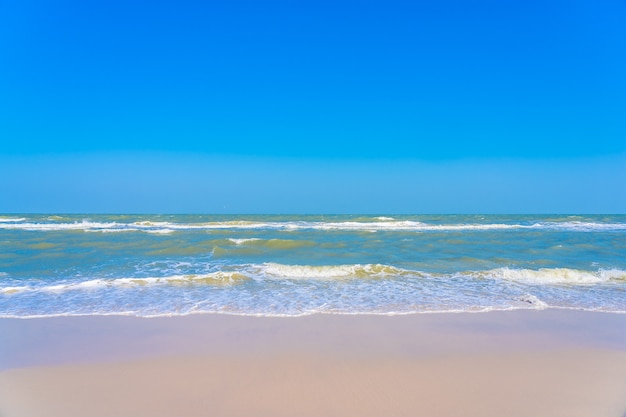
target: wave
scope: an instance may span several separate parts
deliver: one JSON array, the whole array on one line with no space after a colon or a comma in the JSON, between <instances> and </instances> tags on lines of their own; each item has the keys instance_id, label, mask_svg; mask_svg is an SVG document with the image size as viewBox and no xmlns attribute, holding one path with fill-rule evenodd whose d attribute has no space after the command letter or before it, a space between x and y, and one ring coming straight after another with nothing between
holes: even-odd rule
<instances>
[{"instance_id":1,"label":"wave","mask_svg":"<svg viewBox=\"0 0 626 417\"><path fill-rule=\"evenodd\" d=\"M531 269L515 269L506 267L489 270L469 273L469 275L481 278L505 280L528 284L559 284L588 285L608 282L611 281L626 281L626 271L618 269L601 269L597 271L589 271L565 268L543 268L535 270Z\"/></svg>"},{"instance_id":2,"label":"wave","mask_svg":"<svg viewBox=\"0 0 626 417\"><path fill-rule=\"evenodd\" d=\"M288 265L272 263L230 266L230 270L226 270L203 274L175 275L159 277L125 277L108 279L100 278L76 282L62 282L54 285L36 286L14 286L0 287L0 294L8 295L27 292L46 292L55 293L69 291L102 289L109 287L131 287L161 285L229 285L241 283L249 280L278 279L307 280L333 280L367 278L379 278L419 274L419 272L406 270L388 265L374 264L363 264L328 266Z\"/></svg>"},{"instance_id":3,"label":"wave","mask_svg":"<svg viewBox=\"0 0 626 417\"><path fill-rule=\"evenodd\" d=\"M293 265L288 265L273 263L265 263L259 269L265 276L277 278L302 279L316 279L329 280L347 278L381 278L408 275L409 274L418 275L424 274L417 271L412 271L382 264L362 264L327 266Z\"/></svg>"},{"instance_id":4,"label":"wave","mask_svg":"<svg viewBox=\"0 0 626 417\"><path fill-rule=\"evenodd\" d=\"M21 219L0 218L0 229L36 231L85 231L108 232L143 232L159 234L167 234L185 230L279 230L286 231L309 230L366 231L413 231L417 232L434 231L477 231L500 230L544 230L582 232L613 231L626 231L626 223L611 223L572 221L558 222L538 222L526 224L520 223L471 223L449 224L432 224L409 220L399 221L384 217L379 217L377 221L341 221L337 222L279 221L262 222L244 221L232 221L197 223L181 223L144 221L127 223L113 222L97 222L85 220L80 222L25 222Z\"/></svg>"},{"instance_id":5,"label":"wave","mask_svg":"<svg viewBox=\"0 0 626 417\"><path fill-rule=\"evenodd\" d=\"M120 231L132 229L133 230L139 230L138 228L134 228L127 224L122 224L114 222L99 222L81 221L83 222L61 223L56 222L54 223L0 223L0 229L22 230L33 231L89 231L93 230L110 231L120 230Z\"/></svg>"},{"instance_id":6,"label":"wave","mask_svg":"<svg viewBox=\"0 0 626 417\"><path fill-rule=\"evenodd\" d=\"M587 231L591 232L596 231L626 231L626 223L605 223L591 222L569 221L567 222L540 222L528 227L529 228L552 230L575 231Z\"/></svg>"},{"instance_id":7,"label":"wave","mask_svg":"<svg viewBox=\"0 0 626 417\"><path fill-rule=\"evenodd\" d=\"M233 243L238 246L246 243L255 242L260 240L262 239L256 238L229 238L228 241Z\"/></svg>"},{"instance_id":8,"label":"wave","mask_svg":"<svg viewBox=\"0 0 626 417\"><path fill-rule=\"evenodd\" d=\"M237 271L218 271L213 273L201 274L175 275L160 277L129 277L109 279L101 278L78 282L65 282L53 285L39 286L18 286L0 287L0 294L12 294L28 292L42 292L57 293L69 291L86 290L94 290L113 287L139 287L157 285L211 285L218 286L236 284L251 278Z\"/></svg>"},{"instance_id":9,"label":"wave","mask_svg":"<svg viewBox=\"0 0 626 417\"><path fill-rule=\"evenodd\" d=\"M546 285L555 284L585 285L603 283L613 281L626 281L626 271L618 269L602 269L595 271L591 271L563 268L517 269L505 267L482 271L466 271L446 274L432 273L416 270L405 269L389 265L379 264L359 264L328 266L294 265L288 265L273 263L266 263L256 267L257 273L267 277L297 279L311 279L374 278L415 277L420 278L432 278L442 280L461 277L472 279L487 279L511 281L529 284L542 284Z\"/></svg>"},{"instance_id":10,"label":"wave","mask_svg":"<svg viewBox=\"0 0 626 417\"><path fill-rule=\"evenodd\" d=\"M27 292L46 292L55 293L68 291L87 290L120 287L133 287L173 285L197 285L224 286L239 284L249 281L279 280L314 281L338 281L368 279L433 279L445 282L461 279L468 280L485 280L508 281L530 285L562 285L585 286L597 284L626 282L626 271L618 269L602 269L595 271L589 271L565 268L520 269L502 268L480 271L465 271L446 274L437 274L380 264L319 265L291 265L275 263L256 264L232 265L225 270L202 274L175 275L159 277L139 277L99 278L76 282L62 282L51 285L29 285L0 287L0 294L10 295Z\"/></svg>"},{"instance_id":11,"label":"wave","mask_svg":"<svg viewBox=\"0 0 626 417\"><path fill-rule=\"evenodd\" d=\"M20 222L24 221L26 219L24 218L14 218L0 217L0 223Z\"/></svg>"}]
</instances>

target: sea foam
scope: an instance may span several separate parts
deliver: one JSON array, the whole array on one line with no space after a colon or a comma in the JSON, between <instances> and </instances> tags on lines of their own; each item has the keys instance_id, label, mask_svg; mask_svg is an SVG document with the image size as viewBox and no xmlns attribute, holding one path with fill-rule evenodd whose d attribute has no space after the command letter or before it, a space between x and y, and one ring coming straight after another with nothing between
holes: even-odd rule
<instances>
[{"instance_id":1,"label":"sea foam","mask_svg":"<svg viewBox=\"0 0 626 417\"><path fill-rule=\"evenodd\" d=\"M544 230L581 232L614 231L626 231L626 223L610 223L573 221L559 222L537 222L528 224L516 223L470 223L448 224L433 224L410 220L400 221L389 218L379 221L341 221L337 222L281 221L256 222L252 221L231 221L196 223L182 223L145 221L125 223L119 222L97 222L86 220L79 222L21 222L25 219L16 219L0 218L0 229L6 229L36 231L82 231L113 232L142 232L168 234L175 231L192 230L260 230L295 231L299 230L342 231L413 231L417 232L440 231L479 231L520 230Z\"/></svg>"},{"instance_id":2,"label":"sea foam","mask_svg":"<svg viewBox=\"0 0 626 417\"><path fill-rule=\"evenodd\" d=\"M86 291L110 287L124 287L176 285L186 284L191 285L230 285L252 280L302 280L325 281L383 279L401 280L408 277L415 279L435 279L442 283L448 280L491 280L512 281L523 284L536 285L565 285L586 286L605 283L626 281L626 271L616 269L608 270L588 271L563 268L520 269L502 268L480 271L468 271L445 274L406 269L382 264L313 265L292 265L273 263L230 265L227 270L196 274L179 274L157 277L137 277L97 278L74 282L62 282L52 285L33 285L0 287L0 294L8 295L26 292L45 292Z\"/></svg>"},{"instance_id":3,"label":"sea foam","mask_svg":"<svg viewBox=\"0 0 626 417\"><path fill-rule=\"evenodd\" d=\"M287 265L272 263L267 263L257 267L260 273L266 276L277 278L302 279L318 279L327 280L351 278L373 278L396 277L408 274L423 274L418 271L411 271L387 265L377 264L362 264L327 266L295 265Z\"/></svg>"},{"instance_id":4,"label":"sea foam","mask_svg":"<svg viewBox=\"0 0 626 417\"><path fill-rule=\"evenodd\" d=\"M474 273L477 277L486 278L507 280L530 284L556 284L589 285L613 281L617 281L626 280L626 271L617 269L592 271L588 271L565 268L543 268L535 270L531 269L515 269L506 267L485 271L481 271Z\"/></svg>"},{"instance_id":5,"label":"sea foam","mask_svg":"<svg viewBox=\"0 0 626 417\"><path fill-rule=\"evenodd\" d=\"M439 215L425 216L343 215L321 216L269 215L247 216L172 215L4 215L0 216L0 315L25 317L71 314L130 314L144 316L201 313L268 315L339 314L400 314L460 311L487 311L526 308L567 308L614 312L626 312L626 264L623 255L626 248L626 215L571 216Z\"/></svg>"}]
</instances>

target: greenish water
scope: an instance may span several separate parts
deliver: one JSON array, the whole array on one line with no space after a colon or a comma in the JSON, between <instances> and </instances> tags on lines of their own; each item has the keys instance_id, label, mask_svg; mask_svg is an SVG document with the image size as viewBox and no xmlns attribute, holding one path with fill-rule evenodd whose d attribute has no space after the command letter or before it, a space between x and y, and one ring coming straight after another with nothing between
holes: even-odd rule
<instances>
[{"instance_id":1,"label":"greenish water","mask_svg":"<svg viewBox=\"0 0 626 417\"><path fill-rule=\"evenodd\" d=\"M268 315L298 315L315 313L392 314L442 311L481 311L527 308L567 308L626 313L626 216L479 216L475 215L405 216L220 216L186 215L0 215L0 316L19 317L84 314L128 314L142 316L201 313L218 313Z\"/></svg>"}]
</instances>

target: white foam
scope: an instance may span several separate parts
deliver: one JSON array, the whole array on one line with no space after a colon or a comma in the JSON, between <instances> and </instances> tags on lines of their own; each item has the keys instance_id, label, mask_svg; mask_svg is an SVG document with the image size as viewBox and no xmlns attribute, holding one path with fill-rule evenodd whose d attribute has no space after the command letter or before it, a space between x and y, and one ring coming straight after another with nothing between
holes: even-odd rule
<instances>
[{"instance_id":1,"label":"white foam","mask_svg":"<svg viewBox=\"0 0 626 417\"><path fill-rule=\"evenodd\" d=\"M21 222L27 219L23 218L12 218L0 217L0 222L10 223L13 222Z\"/></svg>"},{"instance_id":2,"label":"white foam","mask_svg":"<svg viewBox=\"0 0 626 417\"><path fill-rule=\"evenodd\" d=\"M167 228L163 228L165 229L161 229L147 230L148 233L159 234L170 234L175 232L175 230Z\"/></svg>"},{"instance_id":3,"label":"white foam","mask_svg":"<svg viewBox=\"0 0 626 417\"><path fill-rule=\"evenodd\" d=\"M0 294L10 294L22 292L30 290L28 286L10 286L8 287L4 287L0 288Z\"/></svg>"},{"instance_id":4,"label":"white foam","mask_svg":"<svg viewBox=\"0 0 626 417\"><path fill-rule=\"evenodd\" d=\"M568 222L543 222L532 224L531 228L554 230L573 231L619 231L626 230L626 223L602 223L592 222L570 221Z\"/></svg>"},{"instance_id":5,"label":"white foam","mask_svg":"<svg viewBox=\"0 0 626 417\"><path fill-rule=\"evenodd\" d=\"M289 221L267 222L235 221L196 223L155 222L147 221L128 223L87 221L67 223L58 222L50 223L21 223L24 219L8 219L0 220L0 229L10 229L40 231L56 231L75 230L109 232L143 231L151 233L166 234L179 230L196 230L247 229L296 230L334 230L357 231L462 231L503 230L528 229L583 232L604 231L626 231L626 223L606 223L573 221L567 222L543 222L531 224L488 223L458 224L430 224L412 220L398 221L388 217L379 217L373 222L352 221L326 222Z\"/></svg>"},{"instance_id":6,"label":"white foam","mask_svg":"<svg viewBox=\"0 0 626 417\"><path fill-rule=\"evenodd\" d=\"M415 270L409 270L382 264L358 264L336 265L290 265L275 263L266 263L262 264L230 265L229 270L200 274L179 274L157 277L126 277L111 279L98 278L80 282L65 282L44 286L14 286L0 287L0 294L13 294L33 291L58 293L68 291L91 290L111 287L191 284L231 284L251 279L329 280L362 279L374 278L379 279L403 277L415 277L434 278L445 281L450 278L487 279L502 280L535 285L591 285L612 282L626 281L626 271L618 269L603 269L596 271L588 271L564 268L521 269L501 268L483 271L472 271L444 274L433 274Z\"/></svg>"},{"instance_id":7,"label":"white foam","mask_svg":"<svg viewBox=\"0 0 626 417\"><path fill-rule=\"evenodd\" d=\"M331 280L339 278L354 278L383 277L404 275L408 273L418 274L418 271L410 271L388 265L376 264L360 264L329 266L288 265L273 263L266 263L257 267L261 273L266 276L278 278Z\"/></svg>"},{"instance_id":8,"label":"white foam","mask_svg":"<svg viewBox=\"0 0 626 417\"><path fill-rule=\"evenodd\" d=\"M36 231L52 231L75 230L113 229L117 228L119 229L124 228L123 224L112 222L99 222L81 221L83 222L63 223L30 223L8 224L4 224L0 223L0 228L5 229L12 229Z\"/></svg>"},{"instance_id":9,"label":"white foam","mask_svg":"<svg viewBox=\"0 0 626 417\"><path fill-rule=\"evenodd\" d=\"M445 314L478 314L501 311L512 311L541 309L596 312L616 314L626 314L626 310L610 310L594 308L580 308L549 306L540 308L536 307L508 306L510 307L492 307L462 308L458 309L446 308L427 310L381 312L373 311L314 311L279 313L271 312L212 311L197 310L184 312L155 312L151 313L131 310L127 311L70 313L28 314L0 314L0 318L19 319L25 320L58 317L81 317L104 316L126 316L146 318L173 317L200 315L212 315L246 317L291 318L305 317L316 315L345 316L399 316Z\"/></svg>"},{"instance_id":10,"label":"white foam","mask_svg":"<svg viewBox=\"0 0 626 417\"><path fill-rule=\"evenodd\" d=\"M44 286L22 286L0 287L0 294L11 294L27 292L44 292L59 293L69 291L82 291L95 290L110 287L131 287L157 285L198 284L232 284L255 278L332 280L350 278L379 278L409 274L419 274L415 271L409 271L387 265L375 264L362 264L329 266L289 265L273 263L240 265L231 270L200 274L174 275L158 277L126 277L111 279L100 278L77 282L66 282Z\"/></svg>"},{"instance_id":11,"label":"white foam","mask_svg":"<svg viewBox=\"0 0 626 417\"><path fill-rule=\"evenodd\" d=\"M549 307L549 305L541 300L536 296L531 294L527 294L522 297L520 297L519 301L526 303L533 306L538 309L544 309Z\"/></svg>"},{"instance_id":12,"label":"white foam","mask_svg":"<svg viewBox=\"0 0 626 417\"><path fill-rule=\"evenodd\" d=\"M228 240L231 242L237 244L235 245L240 245L244 244L248 242L258 241L262 239L256 238L229 238Z\"/></svg>"},{"instance_id":13,"label":"white foam","mask_svg":"<svg viewBox=\"0 0 626 417\"><path fill-rule=\"evenodd\" d=\"M248 278L237 271L218 271L213 273L199 274L174 275L159 277L129 278L120 278L108 280L101 280L99 279L85 282L84 288L100 286L134 286L157 285L162 285L173 284L210 282L215 283L231 283Z\"/></svg>"},{"instance_id":14,"label":"white foam","mask_svg":"<svg viewBox=\"0 0 626 417\"><path fill-rule=\"evenodd\" d=\"M95 228L91 229L78 229L76 230L81 230L86 232L97 233L111 233L130 232L134 232L141 231L140 229L132 228Z\"/></svg>"},{"instance_id":15,"label":"white foam","mask_svg":"<svg viewBox=\"0 0 626 417\"><path fill-rule=\"evenodd\" d=\"M524 283L535 284L562 284L587 285L601 283L616 280L622 280L626 279L626 271L617 269L592 271L588 271L565 268L543 268L535 270L531 269L522 269L498 268L491 270L478 272L474 274L480 277L487 278L500 279Z\"/></svg>"},{"instance_id":16,"label":"white foam","mask_svg":"<svg viewBox=\"0 0 626 417\"><path fill-rule=\"evenodd\" d=\"M27 292L41 292L60 293L68 291L82 291L95 290L110 287L132 287L154 285L168 285L183 284L206 283L219 285L222 284L231 284L249 279L249 277L238 271L218 271L213 273L199 274L175 275L159 277L148 277L138 278L130 277L110 279L99 278L85 281L75 282L66 282L52 285L42 286L18 286L0 287L0 294L13 294Z\"/></svg>"}]
</instances>

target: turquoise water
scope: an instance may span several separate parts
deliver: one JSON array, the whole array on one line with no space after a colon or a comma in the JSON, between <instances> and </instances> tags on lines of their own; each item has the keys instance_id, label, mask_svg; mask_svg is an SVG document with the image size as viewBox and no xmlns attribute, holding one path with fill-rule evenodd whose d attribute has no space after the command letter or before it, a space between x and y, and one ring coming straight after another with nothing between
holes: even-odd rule
<instances>
[{"instance_id":1,"label":"turquoise water","mask_svg":"<svg viewBox=\"0 0 626 417\"><path fill-rule=\"evenodd\" d=\"M317 313L362 314L390 314L556 308L626 312L626 215L600 216L503 216L452 215L430 216L249 216L164 215L11 215L0 215L0 317L22 317L62 315L120 314L147 316L219 313L258 315L299 315Z\"/></svg>"}]
</instances>

